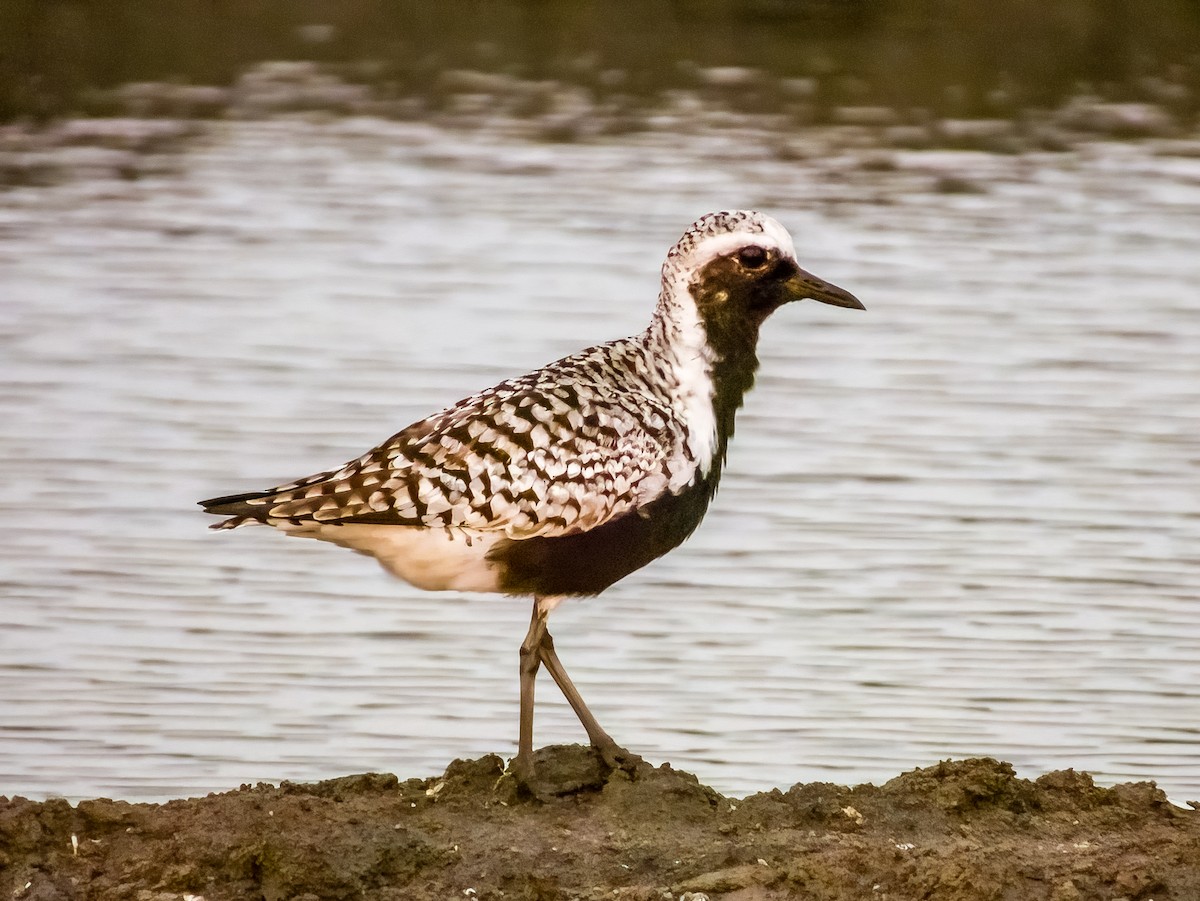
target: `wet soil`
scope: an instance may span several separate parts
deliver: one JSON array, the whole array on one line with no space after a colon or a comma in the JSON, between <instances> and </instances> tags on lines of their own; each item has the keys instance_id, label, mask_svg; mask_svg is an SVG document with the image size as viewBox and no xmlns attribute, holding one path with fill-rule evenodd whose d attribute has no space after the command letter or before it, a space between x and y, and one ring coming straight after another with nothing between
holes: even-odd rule
<instances>
[{"instance_id":1,"label":"wet soil","mask_svg":"<svg viewBox=\"0 0 1200 901\"><path fill-rule=\"evenodd\" d=\"M236 791L162 804L135 804L104 799L79 802L0 799L0 894L21 899L180 899L450 899L629 899L633 901L754 901L789 898L971 901L1200 899L1200 811L1174 806L1152 782L1099 788L1088 775L1070 770L1048 773L1033 781L1017 777L1011 765L989 759L949 761L903 774L880 786L813 783L732 800L667 766L606 775L589 750L569 745L539 751L539 799L520 795L495 756L452 763L441 778L400 780L389 774L363 774L313 784L245 785Z\"/></svg>"}]
</instances>

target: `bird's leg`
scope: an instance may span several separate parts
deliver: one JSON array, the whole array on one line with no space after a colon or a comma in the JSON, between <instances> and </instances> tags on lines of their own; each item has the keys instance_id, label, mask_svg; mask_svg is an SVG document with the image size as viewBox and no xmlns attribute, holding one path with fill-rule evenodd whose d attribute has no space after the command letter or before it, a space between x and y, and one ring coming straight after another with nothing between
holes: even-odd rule
<instances>
[{"instance_id":1,"label":"bird's leg","mask_svg":"<svg viewBox=\"0 0 1200 901\"><path fill-rule=\"evenodd\" d=\"M643 760L618 745L599 724L587 706L561 663L555 650L552 637L543 624L538 649L540 659L564 695L583 726L593 747L597 749L605 763L612 769L622 768L632 772Z\"/></svg>"},{"instance_id":2,"label":"bird's leg","mask_svg":"<svg viewBox=\"0 0 1200 901\"><path fill-rule=\"evenodd\" d=\"M541 662L541 641L546 632L549 611L535 598L529 630L520 647L520 719L518 753L509 766L518 783L528 787L533 775L533 728L535 681Z\"/></svg>"}]
</instances>

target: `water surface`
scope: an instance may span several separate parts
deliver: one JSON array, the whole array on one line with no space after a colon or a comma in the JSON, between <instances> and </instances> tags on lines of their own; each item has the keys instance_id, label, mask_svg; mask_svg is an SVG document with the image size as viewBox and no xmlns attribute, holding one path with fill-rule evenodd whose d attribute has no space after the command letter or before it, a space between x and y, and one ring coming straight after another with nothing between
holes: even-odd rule
<instances>
[{"instance_id":1,"label":"water surface","mask_svg":"<svg viewBox=\"0 0 1200 901\"><path fill-rule=\"evenodd\" d=\"M560 653L602 723L629 748L694 772L721 791L739 793L810 780L877 781L947 756L986 755L1011 760L1023 775L1076 766L1107 782L1154 777L1175 799L1200 798L1200 301L1200 159L1156 154L1154 144L1094 144L1068 155L896 154L894 168L866 165L844 140L815 133L807 160L781 159L757 132L653 133L558 147L374 119L216 122L140 180L89 178L7 191L0 206L0 331L6 370L0 390L0 490L6 539L0 550L0 793L161 799L261 780L306 780L368 770L432 775L454 757L516 750L517 647L529 617L525 601L421 592L390 579L367 558L259 529L210 534L196 499L271 484L348 460L408 423L475 390L589 344L641 329L653 304L662 255L692 219L713 208L763 207L793 229L804 265L862 297L867 314L802 303L782 310L763 330L761 381L742 414L722 490L704 526L683 548L590 601L563 605L552 619ZM538 705L538 743L581 740L573 715L546 679ZM949 175L983 193L945 192Z\"/></svg>"}]
</instances>

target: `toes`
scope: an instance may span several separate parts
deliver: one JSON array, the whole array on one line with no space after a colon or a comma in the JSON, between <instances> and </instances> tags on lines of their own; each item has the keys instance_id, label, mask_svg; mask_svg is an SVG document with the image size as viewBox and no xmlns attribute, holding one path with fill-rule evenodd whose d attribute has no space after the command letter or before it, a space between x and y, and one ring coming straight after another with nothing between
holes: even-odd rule
<instances>
[{"instance_id":1,"label":"toes","mask_svg":"<svg viewBox=\"0 0 1200 901\"><path fill-rule=\"evenodd\" d=\"M534 794L534 778L535 772L532 760L518 755L511 760L504 774L515 782L519 790L529 794Z\"/></svg>"},{"instance_id":2,"label":"toes","mask_svg":"<svg viewBox=\"0 0 1200 901\"><path fill-rule=\"evenodd\" d=\"M596 747L602 760L611 770L622 770L632 774L646 764L643 758L615 744L608 746Z\"/></svg>"}]
</instances>

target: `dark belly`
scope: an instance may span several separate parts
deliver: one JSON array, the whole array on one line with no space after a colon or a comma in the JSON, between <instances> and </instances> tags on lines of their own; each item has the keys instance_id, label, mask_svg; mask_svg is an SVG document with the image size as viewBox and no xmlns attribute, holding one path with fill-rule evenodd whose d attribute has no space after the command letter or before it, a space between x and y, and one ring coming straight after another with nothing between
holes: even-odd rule
<instances>
[{"instance_id":1,"label":"dark belly","mask_svg":"<svg viewBox=\"0 0 1200 901\"><path fill-rule=\"evenodd\" d=\"M696 529L704 514L712 495L709 483L701 482L678 495L666 495L637 511L626 514L592 530L560 537L540 537L499 543L489 554L489 559L500 566L501 588L507 593L547 596L564 595L593 595L678 546Z\"/></svg>"}]
</instances>

